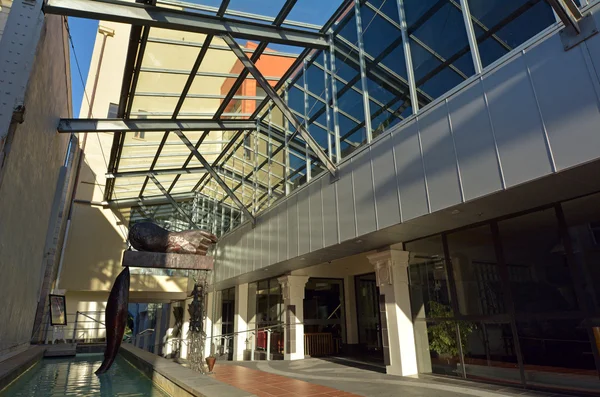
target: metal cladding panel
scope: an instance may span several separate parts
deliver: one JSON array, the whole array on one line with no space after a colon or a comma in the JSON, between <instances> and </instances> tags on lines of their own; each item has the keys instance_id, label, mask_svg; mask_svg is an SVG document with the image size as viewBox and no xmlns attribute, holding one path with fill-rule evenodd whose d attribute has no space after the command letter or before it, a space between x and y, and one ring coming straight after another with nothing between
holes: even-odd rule
<instances>
[{"instance_id":1,"label":"metal cladding panel","mask_svg":"<svg viewBox=\"0 0 600 397\"><path fill-rule=\"evenodd\" d=\"M375 199L373 187L373 180L371 164L371 157L370 148L363 151L352 159L354 194L354 198L356 209L357 236L373 232L377 229L375 203Z\"/></svg>"},{"instance_id":2,"label":"metal cladding panel","mask_svg":"<svg viewBox=\"0 0 600 397\"><path fill-rule=\"evenodd\" d=\"M416 121L412 121L405 126L400 130L394 133L392 137L396 163L396 168L403 222L423 215L428 213L428 206L426 186L417 125Z\"/></svg>"},{"instance_id":3,"label":"metal cladding panel","mask_svg":"<svg viewBox=\"0 0 600 397\"><path fill-rule=\"evenodd\" d=\"M418 118L425 172L429 197L431 212L452 206L462 202L462 196L453 139L449 123L447 106L445 102L441 102Z\"/></svg>"},{"instance_id":4,"label":"metal cladding panel","mask_svg":"<svg viewBox=\"0 0 600 397\"><path fill-rule=\"evenodd\" d=\"M288 229L287 212L287 207L286 202L282 202L278 207L277 219L278 225L278 231L277 238L279 243L278 246L278 262L279 262L289 259L288 250L288 239L289 233Z\"/></svg>"},{"instance_id":5,"label":"metal cladding panel","mask_svg":"<svg viewBox=\"0 0 600 397\"><path fill-rule=\"evenodd\" d=\"M501 189L502 185L502 179L496 151L494 138L489 116L483 93L483 87L479 79L449 99L447 104L451 123L465 201L479 197Z\"/></svg>"},{"instance_id":6,"label":"metal cladding panel","mask_svg":"<svg viewBox=\"0 0 600 397\"><path fill-rule=\"evenodd\" d=\"M298 220L297 195L295 194L288 198L287 203L287 211L288 233L288 258L293 258L298 256L298 229L299 231Z\"/></svg>"},{"instance_id":7,"label":"metal cladding panel","mask_svg":"<svg viewBox=\"0 0 600 397\"><path fill-rule=\"evenodd\" d=\"M310 226L310 245L311 251L323 248L323 206L321 196L321 182L315 182L309 186Z\"/></svg>"},{"instance_id":8,"label":"metal cladding panel","mask_svg":"<svg viewBox=\"0 0 600 397\"><path fill-rule=\"evenodd\" d=\"M483 81L487 97L491 119L497 141L500 158L507 188L548 174L552 172L545 140L544 129L538 109L524 57L520 54L502 66L484 77Z\"/></svg>"},{"instance_id":9,"label":"metal cladding panel","mask_svg":"<svg viewBox=\"0 0 600 397\"><path fill-rule=\"evenodd\" d=\"M398 196L398 189L392 146L392 140L391 136L384 136L371 147L371 153L373 172L378 228L382 229L400 223L401 220Z\"/></svg>"},{"instance_id":10,"label":"metal cladding panel","mask_svg":"<svg viewBox=\"0 0 600 397\"><path fill-rule=\"evenodd\" d=\"M600 119L598 98L596 90L598 86L597 76L590 73L593 66L587 64L585 56L589 56L585 44L580 45L567 52L563 51L559 36L553 36L525 54L537 96L539 105L550 143L557 170L561 170L599 157L600 139L599 127ZM589 42L594 41L596 46L600 43L600 38L596 35Z\"/></svg>"},{"instance_id":11,"label":"metal cladding panel","mask_svg":"<svg viewBox=\"0 0 600 397\"><path fill-rule=\"evenodd\" d=\"M243 248L244 252L241 259L242 263L242 269L246 272L252 271L253 265L251 261L251 249L253 249L253 240L252 240L249 232L245 226L241 230L244 236L242 243ZM249 245L252 241L252 247Z\"/></svg>"},{"instance_id":12,"label":"metal cladding panel","mask_svg":"<svg viewBox=\"0 0 600 397\"><path fill-rule=\"evenodd\" d=\"M324 238L324 243L325 247L337 244L339 242L338 237L338 219L337 208L336 187L336 183L331 183L329 177L325 177L320 180L323 206L323 216Z\"/></svg>"},{"instance_id":13,"label":"metal cladding panel","mask_svg":"<svg viewBox=\"0 0 600 397\"><path fill-rule=\"evenodd\" d=\"M264 236L264 232L266 220L264 216L256 219L256 225L254 229L255 240L254 269L259 269L263 267L263 252L262 248Z\"/></svg>"},{"instance_id":14,"label":"metal cladding panel","mask_svg":"<svg viewBox=\"0 0 600 397\"><path fill-rule=\"evenodd\" d=\"M278 263L278 252L277 229L277 221L278 223L276 207L269 211L268 232L268 237L267 242L268 244L266 248L268 252L268 259L267 264Z\"/></svg>"},{"instance_id":15,"label":"metal cladding panel","mask_svg":"<svg viewBox=\"0 0 600 397\"><path fill-rule=\"evenodd\" d=\"M339 179L336 184L337 186L337 197L339 220L340 241L342 242L356 237L356 227L352 174L352 162L346 162L339 170Z\"/></svg>"},{"instance_id":16,"label":"metal cladding panel","mask_svg":"<svg viewBox=\"0 0 600 397\"><path fill-rule=\"evenodd\" d=\"M310 251L310 226L309 197L309 190L306 185L297 195L298 199L298 234L298 255L302 255Z\"/></svg>"}]
</instances>

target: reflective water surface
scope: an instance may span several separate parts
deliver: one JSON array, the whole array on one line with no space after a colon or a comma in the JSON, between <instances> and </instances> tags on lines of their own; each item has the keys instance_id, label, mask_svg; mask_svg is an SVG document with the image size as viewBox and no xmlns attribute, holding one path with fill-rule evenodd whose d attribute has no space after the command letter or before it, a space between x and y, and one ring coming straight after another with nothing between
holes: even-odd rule
<instances>
[{"instance_id":1,"label":"reflective water surface","mask_svg":"<svg viewBox=\"0 0 600 397\"><path fill-rule=\"evenodd\" d=\"M35 365L13 383L1 392L0 396L20 397L24 396L47 397L70 396L122 396L133 397L137 396L168 397L166 393L157 388L140 372L119 356L109 371L99 377L93 373L101 365L103 354L79 354L74 358L45 359Z\"/></svg>"}]
</instances>

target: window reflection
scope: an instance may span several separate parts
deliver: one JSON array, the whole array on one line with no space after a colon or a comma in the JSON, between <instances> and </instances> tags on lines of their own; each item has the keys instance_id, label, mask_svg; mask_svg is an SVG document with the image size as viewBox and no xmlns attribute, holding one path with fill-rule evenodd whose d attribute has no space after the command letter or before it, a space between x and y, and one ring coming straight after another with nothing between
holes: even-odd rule
<instances>
[{"instance_id":1,"label":"window reflection","mask_svg":"<svg viewBox=\"0 0 600 397\"><path fill-rule=\"evenodd\" d=\"M468 0L471 15L475 34L477 38L482 65L485 67L526 41L552 24L556 22L551 6L544 1L516 0Z\"/></svg>"},{"instance_id":2,"label":"window reflection","mask_svg":"<svg viewBox=\"0 0 600 397\"><path fill-rule=\"evenodd\" d=\"M453 269L457 292L459 309L462 314L468 315L482 314L486 315L506 313L499 266L494 247L491 229L489 225L479 227L448 234L448 246Z\"/></svg>"},{"instance_id":3,"label":"window reflection","mask_svg":"<svg viewBox=\"0 0 600 397\"><path fill-rule=\"evenodd\" d=\"M443 2L432 0L414 2L414 1L404 3L410 42L411 55L417 88L421 90L432 100L438 97L474 74L473 63L461 8L458 2Z\"/></svg>"},{"instance_id":4,"label":"window reflection","mask_svg":"<svg viewBox=\"0 0 600 397\"><path fill-rule=\"evenodd\" d=\"M498 222L505 260L509 269L511 280L511 289L516 312L542 313L570 311L579 309L563 245L559 235L558 225L554 208Z\"/></svg>"}]
</instances>

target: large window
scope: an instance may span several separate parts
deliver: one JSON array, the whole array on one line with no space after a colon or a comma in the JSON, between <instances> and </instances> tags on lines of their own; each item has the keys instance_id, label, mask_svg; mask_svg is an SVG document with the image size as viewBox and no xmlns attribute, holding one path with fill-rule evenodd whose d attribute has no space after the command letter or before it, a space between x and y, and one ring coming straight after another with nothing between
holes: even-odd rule
<instances>
[{"instance_id":1,"label":"large window","mask_svg":"<svg viewBox=\"0 0 600 397\"><path fill-rule=\"evenodd\" d=\"M270 354L283 354L284 329L280 326L284 323L284 308L282 290L277 278L271 279L263 280L249 285L249 313L255 316L251 318L250 323L256 331L256 350L260 352L266 352L269 338L267 330L271 329L270 346Z\"/></svg>"},{"instance_id":2,"label":"large window","mask_svg":"<svg viewBox=\"0 0 600 397\"><path fill-rule=\"evenodd\" d=\"M597 319L599 270L594 225L600 218L600 193L517 216L406 243L404 248L410 252L409 267L410 292L419 370L424 373L429 372L478 379L575 389L598 388L600 325Z\"/></svg>"}]
</instances>

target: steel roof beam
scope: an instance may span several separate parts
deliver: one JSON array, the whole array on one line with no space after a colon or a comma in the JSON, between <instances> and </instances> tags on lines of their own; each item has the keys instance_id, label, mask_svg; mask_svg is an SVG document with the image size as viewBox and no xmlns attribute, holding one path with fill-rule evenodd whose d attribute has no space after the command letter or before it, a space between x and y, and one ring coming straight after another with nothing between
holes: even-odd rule
<instances>
[{"instance_id":1,"label":"steel roof beam","mask_svg":"<svg viewBox=\"0 0 600 397\"><path fill-rule=\"evenodd\" d=\"M165 169L149 171L150 170L132 171L126 172L108 173L104 176L108 179L132 177L141 177L153 175L155 176L159 175L188 174L205 173L208 171L202 167L194 167L192 168L187 168L183 169L179 168L175 169Z\"/></svg>"},{"instance_id":2,"label":"steel roof beam","mask_svg":"<svg viewBox=\"0 0 600 397\"><path fill-rule=\"evenodd\" d=\"M324 49L328 48L327 38L324 34L298 29L283 27L277 27L272 25L185 11L176 10L164 7L155 7L142 4L111 0L48 0L43 8L45 13L124 23L167 29L209 34L230 34L236 38L259 41L267 41L273 43L309 48Z\"/></svg>"},{"instance_id":3,"label":"steel roof beam","mask_svg":"<svg viewBox=\"0 0 600 397\"><path fill-rule=\"evenodd\" d=\"M57 128L59 133L73 133L88 132L92 133L115 132L163 132L167 130L196 131L210 130L215 131L252 130L256 129L256 122L245 120L235 120L229 119L225 120L193 119L166 120L162 119L129 119L125 120L117 119L61 119Z\"/></svg>"}]
</instances>

